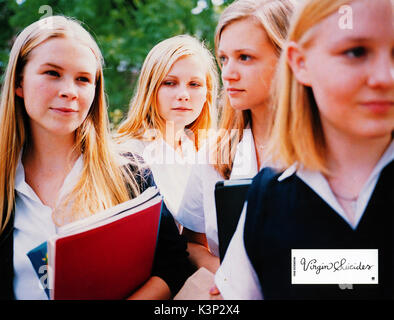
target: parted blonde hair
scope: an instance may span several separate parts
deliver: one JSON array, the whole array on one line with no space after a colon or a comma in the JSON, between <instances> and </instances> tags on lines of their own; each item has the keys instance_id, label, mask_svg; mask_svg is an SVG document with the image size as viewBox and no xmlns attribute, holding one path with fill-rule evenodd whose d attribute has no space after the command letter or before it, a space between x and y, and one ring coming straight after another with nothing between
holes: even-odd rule
<instances>
[{"instance_id":1,"label":"parted blonde hair","mask_svg":"<svg viewBox=\"0 0 394 320\"><path fill-rule=\"evenodd\" d=\"M186 56L195 56L202 61L202 65L206 68L206 76L207 94L206 101L200 114L195 121L185 127L193 132L195 140L195 146L198 151L201 140L204 139L203 133L212 126L216 111L217 90L218 84L218 77L214 58L204 44L197 39L189 35L178 35L162 41L153 47L144 61L138 81L136 92L129 105L129 111L127 119L119 126L117 138L119 142L132 138L144 140L148 138L143 135L149 130L156 129L164 136L166 121L160 114L158 110L157 95L162 82L176 61Z\"/></svg>"},{"instance_id":2,"label":"parted blonde hair","mask_svg":"<svg viewBox=\"0 0 394 320\"><path fill-rule=\"evenodd\" d=\"M237 0L230 5L225 9L220 17L215 34L215 44L216 58L220 66L220 60L217 54L220 41L221 35L226 26L234 22L249 18L253 18L260 22L263 29L267 34L268 38L272 43L279 57L286 38L290 18L294 8L294 0ZM243 135L243 131L251 121L251 117L250 110L236 110L232 108L226 93L222 90L221 95L221 101L219 107L219 134L215 144L214 150L215 168L223 178L229 179L232 169L237 146Z\"/></svg>"},{"instance_id":3,"label":"parted blonde hair","mask_svg":"<svg viewBox=\"0 0 394 320\"><path fill-rule=\"evenodd\" d=\"M83 167L80 179L68 198L64 200L59 208L55 208L53 218L56 224L62 224L113 206L139 194L139 189L134 178L126 168L122 170L120 165L122 160L111 147L107 109L104 91L104 83L102 66L103 60L100 50L92 36L76 20L61 16L51 16L33 23L24 29L17 37L12 47L1 93L0 112L0 234L4 230L12 216L15 200L15 175L19 157L23 147L28 145L30 137L28 116L26 112L23 99L16 95L16 89L19 85L24 68L29 59L31 52L44 41L54 38L72 38L89 47L96 57L97 65L95 96L87 116L80 127L75 131L75 150L83 155Z\"/></svg>"},{"instance_id":4,"label":"parted blonde hair","mask_svg":"<svg viewBox=\"0 0 394 320\"><path fill-rule=\"evenodd\" d=\"M296 79L287 61L287 46L279 61L277 81L275 85L277 93L273 126L270 139L266 150L278 168L284 169L296 162L311 170L318 170L324 173L328 173L326 166L325 155L326 150L323 132L317 107L311 88L303 85ZM313 27L344 5L348 4L351 0L302 0L291 22L288 40L296 42L302 47L306 47L310 44L314 34Z\"/></svg>"}]
</instances>

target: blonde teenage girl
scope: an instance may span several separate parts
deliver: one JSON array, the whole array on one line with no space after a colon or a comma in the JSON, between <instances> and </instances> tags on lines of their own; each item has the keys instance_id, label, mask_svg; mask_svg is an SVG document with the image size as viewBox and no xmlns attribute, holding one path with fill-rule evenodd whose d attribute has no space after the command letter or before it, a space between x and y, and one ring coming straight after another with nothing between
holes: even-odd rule
<instances>
[{"instance_id":1,"label":"blonde teenage girl","mask_svg":"<svg viewBox=\"0 0 394 320\"><path fill-rule=\"evenodd\" d=\"M223 87L218 136L199 152L199 159L205 157L205 163L193 167L178 218L184 227L184 233L189 239L188 249L194 264L198 267L204 266L213 272L219 267L218 250L218 242L214 193L215 183L220 180L238 178L253 177L264 164L265 156L264 149L271 119L270 95L270 86L275 70L276 65L286 34L289 19L293 7L291 1L285 0L272 1L268 0L237 0L224 10L221 16L216 30L215 41L216 55L221 67Z\"/></svg>"},{"instance_id":2,"label":"blonde teenage girl","mask_svg":"<svg viewBox=\"0 0 394 320\"><path fill-rule=\"evenodd\" d=\"M56 227L106 209L136 196L153 183L150 173L140 165L134 156L122 157L113 151L109 137L107 112L104 91L102 56L96 43L89 33L76 21L62 16L53 16L36 22L24 29L17 37L11 51L1 96L0 121L0 299L47 299L26 253L56 234ZM151 279L131 297L138 298L168 298L178 290L189 274L186 247L179 235L171 215L164 209L161 220L157 251Z\"/></svg>"},{"instance_id":3,"label":"blonde teenage girl","mask_svg":"<svg viewBox=\"0 0 394 320\"><path fill-rule=\"evenodd\" d=\"M277 109L269 149L273 160L282 170L263 169L254 179L240 225L245 218L244 227L239 225L247 255L257 275L260 298L271 299L393 299L394 241L393 195L394 191L394 145L393 141L394 121L394 53L393 2L389 0L305 0L302 4L291 25L288 44L280 62L279 72ZM309 284L292 285L291 258L291 249L378 249L378 263L373 266L378 273L378 278L372 279L370 284L329 285ZM223 295L230 298L234 296L233 292L245 284L236 284L219 287ZM348 272L350 277L356 277L363 271L345 264L342 272ZM235 252L228 260L229 264L237 260ZM237 274L245 270L233 270ZM229 273L228 280L233 279Z\"/></svg>"},{"instance_id":4,"label":"blonde teenage girl","mask_svg":"<svg viewBox=\"0 0 394 320\"><path fill-rule=\"evenodd\" d=\"M216 109L217 83L217 73L214 59L207 48L197 39L188 35L180 35L165 40L156 45L149 53L142 67L135 95L131 101L128 117L121 125L118 131L118 141L123 142L124 149L139 152L151 167L155 181L162 193L169 209L176 218L191 166L196 160L196 152L200 147L206 136L207 130L211 128L215 121L212 115Z\"/></svg>"}]
</instances>

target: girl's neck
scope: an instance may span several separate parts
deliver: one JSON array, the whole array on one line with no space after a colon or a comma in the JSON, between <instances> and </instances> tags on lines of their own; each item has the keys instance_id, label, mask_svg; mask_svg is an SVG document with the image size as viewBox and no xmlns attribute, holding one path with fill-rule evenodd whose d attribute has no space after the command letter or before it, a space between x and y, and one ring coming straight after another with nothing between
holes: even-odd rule
<instances>
[{"instance_id":1,"label":"girl's neck","mask_svg":"<svg viewBox=\"0 0 394 320\"><path fill-rule=\"evenodd\" d=\"M355 209L354 205L358 199L359 195L377 163L391 142L391 137L382 137L370 139L362 139L341 135L332 134L326 135L327 155L327 165L329 173L326 177L331 189L333 193L344 210L349 220L355 224Z\"/></svg>"},{"instance_id":2,"label":"girl's neck","mask_svg":"<svg viewBox=\"0 0 394 320\"><path fill-rule=\"evenodd\" d=\"M328 138L326 136L327 151L327 162L329 171L332 172L334 177L342 174L346 172L351 173L357 173L368 176L376 165L391 142L392 140L391 135L387 136L367 139L363 139L346 136L332 136Z\"/></svg>"},{"instance_id":3,"label":"girl's neck","mask_svg":"<svg viewBox=\"0 0 394 320\"><path fill-rule=\"evenodd\" d=\"M74 150L74 135L64 136L58 136L46 133L38 135L32 132L30 142L26 147L22 156L22 162L24 166L26 184L27 182L41 200L43 204L48 206L53 209L56 207L59 193L66 177L72 168L80 153Z\"/></svg>"},{"instance_id":4,"label":"girl's neck","mask_svg":"<svg viewBox=\"0 0 394 320\"><path fill-rule=\"evenodd\" d=\"M184 134L184 127L177 127L172 124L169 122L166 127L166 131L164 135L164 139L167 144L169 145L177 152L182 156L182 149L181 140Z\"/></svg>"},{"instance_id":5,"label":"girl's neck","mask_svg":"<svg viewBox=\"0 0 394 320\"><path fill-rule=\"evenodd\" d=\"M272 113L268 106L262 106L262 107L251 110L251 128L253 136L255 146L258 168L260 168L263 161L264 153L264 149L268 139L269 132L269 128L272 117Z\"/></svg>"},{"instance_id":6,"label":"girl's neck","mask_svg":"<svg viewBox=\"0 0 394 320\"><path fill-rule=\"evenodd\" d=\"M327 168L329 173L326 177L331 189L337 198L348 199L357 199L360 193L373 170L392 140L391 135L387 136L367 139L362 139L343 134L339 132L331 132L329 135L326 131L326 142L327 152L326 156L327 162Z\"/></svg>"},{"instance_id":7,"label":"girl's neck","mask_svg":"<svg viewBox=\"0 0 394 320\"><path fill-rule=\"evenodd\" d=\"M61 136L41 134L39 136L32 131L30 142L23 154L22 160L24 165L29 165L38 166L42 168L46 168L49 170L56 168L65 168L71 165L75 162L79 155L77 151L74 148L75 141L74 134L67 136Z\"/></svg>"}]
</instances>

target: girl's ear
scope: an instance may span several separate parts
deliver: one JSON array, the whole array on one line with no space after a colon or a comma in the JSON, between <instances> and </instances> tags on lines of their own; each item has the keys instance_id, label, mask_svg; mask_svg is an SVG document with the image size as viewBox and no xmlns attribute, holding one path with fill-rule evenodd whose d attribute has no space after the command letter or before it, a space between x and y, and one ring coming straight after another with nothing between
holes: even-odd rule
<instances>
[{"instance_id":1,"label":"girl's ear","mask_svg":"<svg viewBox=\"0 0 394 320\"><path fill-rule=\"evenodd\" d=\"M290 41L287 47L287 60L290 67L297 81L306 86L311 86L309 79L307 66L305 60L305 53L304 49L299 46L295 41Z\"/></svg>"}]
</instances>

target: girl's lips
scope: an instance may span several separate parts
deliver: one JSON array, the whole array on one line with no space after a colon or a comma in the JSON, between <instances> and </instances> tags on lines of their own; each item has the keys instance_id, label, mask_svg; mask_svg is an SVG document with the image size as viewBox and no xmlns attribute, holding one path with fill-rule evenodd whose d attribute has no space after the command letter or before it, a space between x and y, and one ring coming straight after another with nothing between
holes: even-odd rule
<instances>
[{"instance_id":1,"label":"girl's lips","mask_svg":"<svg viewBox=\"0 0 394 320\"><path fill-rule=\"evenodd\" d=\"M183 107L175 107L177 108L172 108L172 110L177 111L192 111L192 109Z\"/></svg>"},{"instance_id":2,"label":"girl's lips","mask_svg":"<svg viewBox=\"0 0 394 320\"><path fill-rule=\"evenodd\" d=\"M236 95L241 93L245 91L243 89L231 88L227 88L226 90L229 95Z\"/></svg>"},{"instance_id":3,"label":"girl's lips","mask_svg":"<svg viewBox=\"0 0 394 320\"><path fill-rule=\"evenodd\" d=\"M66 114L71 114L76 112L78 111L70 108L51 108L51 110L52 110L59 113Z\"/></svg>"},{"instance_id":4,"label":"girl's lips","mask_svg":"<svg viewBox=\"0 0 394 320\"><path fill-rule=\"evenodd\" d=\"M390 108L394 107L394 102L390 101L370 101L366 102L363 102L362 105L363 106L374 112L379 113L383 113L387 112Z\"/></svg>"}]
</instances>

